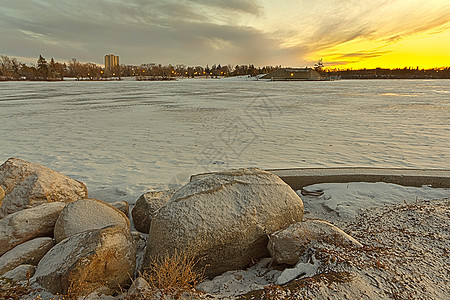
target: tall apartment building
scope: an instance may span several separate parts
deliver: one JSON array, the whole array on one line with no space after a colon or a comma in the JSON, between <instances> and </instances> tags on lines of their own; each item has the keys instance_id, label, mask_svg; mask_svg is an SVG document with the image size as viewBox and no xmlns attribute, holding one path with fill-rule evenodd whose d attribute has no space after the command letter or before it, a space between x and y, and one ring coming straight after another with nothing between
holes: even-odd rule
<instances>
[{"instance_id":1,"label":"tall apartment building","mask_svg":"<svg viewBox=\"0 0 450 300\"><path fill-rule=\"evenodd\" d=\"M105 55L105 71L107 74L111 74L118 65L119 67L119 56L117 56L113 54L108 54L110 55Z\"/></svg>"}]
</instances>

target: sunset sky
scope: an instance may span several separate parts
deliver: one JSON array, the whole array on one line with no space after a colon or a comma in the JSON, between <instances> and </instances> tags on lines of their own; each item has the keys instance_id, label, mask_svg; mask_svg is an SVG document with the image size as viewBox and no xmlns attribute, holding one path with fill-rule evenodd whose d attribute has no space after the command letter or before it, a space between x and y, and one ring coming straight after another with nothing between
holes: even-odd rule
<instances>
[{"instance_id":1,"label":"sunset sky","mask_svg":"<svg viewBox=\"0 0 450 300\"><path fill-rule=\"evenodd\" d=\"M104 55L111 53L119 55L121 64L136 64L149 63L198 65L227 64L280 65L298 67L311 66L322 57L326 66L358 68L394 67L416 67L425 68L450 66L450 0L442 0L243 0L29 0L0 0L0 53L30 63L35 62L40 53L49 60L52 56L59 61L67 61L73 57L81 61L102 64Z\"/></svg>"}]
</instances>

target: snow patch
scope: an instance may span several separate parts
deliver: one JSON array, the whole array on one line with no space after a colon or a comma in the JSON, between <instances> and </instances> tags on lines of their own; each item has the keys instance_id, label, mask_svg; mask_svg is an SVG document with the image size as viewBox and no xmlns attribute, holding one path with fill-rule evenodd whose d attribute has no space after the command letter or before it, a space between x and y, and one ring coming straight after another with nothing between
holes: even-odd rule
<instances>
[{"instance_id":1,"label":"snow patch","mask_svg":"<svg viewBox=\"0 0 450 300\"><path fill-rule=\"evenodd\" d=\"M314 276L317 272L320 266L320 261L316 260L314 256L312 256L312 264L310 263L298 262L294 268L288 268L283 271L280 275L276 281L276 285L282 285L287 283L295 279L299 279Z\"/></svg>"}]
</instances>

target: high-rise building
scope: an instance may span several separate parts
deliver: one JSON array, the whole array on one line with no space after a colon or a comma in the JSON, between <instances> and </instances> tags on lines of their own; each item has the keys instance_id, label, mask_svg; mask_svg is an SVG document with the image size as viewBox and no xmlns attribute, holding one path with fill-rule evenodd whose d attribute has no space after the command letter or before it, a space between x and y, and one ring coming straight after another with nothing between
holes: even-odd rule
<instances>
[{"instance_id":1,"label":"high-rise building","mask_svg":"<svg viewBox=\"0 0 450 300\"><path fill-rule=\"evenodd\" d=\"M112 74L117 66L119 66L119 56L117 56L113 54L108 54L110 55L105 55L105 72L108 74Z\"/></svg>"}]
</instances>

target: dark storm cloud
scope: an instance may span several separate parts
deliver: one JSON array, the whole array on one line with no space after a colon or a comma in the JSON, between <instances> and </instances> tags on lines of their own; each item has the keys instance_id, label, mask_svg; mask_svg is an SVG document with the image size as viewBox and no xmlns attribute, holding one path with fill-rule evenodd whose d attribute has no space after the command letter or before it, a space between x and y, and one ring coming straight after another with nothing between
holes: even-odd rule
<instances>
[{"instance_id":1,"label":"dark storm cloud","mask_svg":"<svg viewBox=\"0 0 450 300\"><path fill-rule=\"evenodd\" d=\"M164 1L148 0L115 1L107 0L92 1L80 0L76 1L60 0L33 0L26 3L6 0L0 3L0 37L2 41L0 52L22 56L36 56L40 54L68 59L75 57L83 61L90 60L100 63L102 58L106 53L113 52L121 56L121 62L135 64L153 61L164 63L178 63L195 64L221 62L258 63L264 59L261 47L266 46L269 54L276 51L279 43L253 28L231 25L233 18L248 15L256 15L261 13L260 7L252 0L212 1L201 0L185 1L168 0Z\"/></svg>"}]
</instances>

